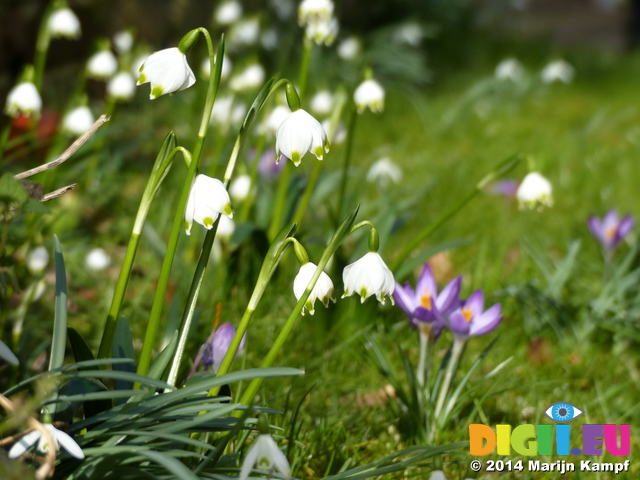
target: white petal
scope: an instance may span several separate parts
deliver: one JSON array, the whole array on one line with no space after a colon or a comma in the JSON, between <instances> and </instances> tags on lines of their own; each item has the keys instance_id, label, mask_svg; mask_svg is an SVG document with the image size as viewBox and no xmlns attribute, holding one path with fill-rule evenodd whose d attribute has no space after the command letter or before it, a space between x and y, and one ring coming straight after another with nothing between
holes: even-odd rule
<instances>
[{"instance_id":1,"label":"white petal","mask_svg":"<svg viewBox=\"0 0 640 480\"><path fill-rule=\"evenodd\" d=\"M247 480L247 479L255 464L258 458L259 450L259 445L257 441L256 441L247 454L243 462L239 477L239 480Z\"/></svg>"},{"instance_id":2,"label":"white petal","mask_svg":"<svg viewBox=\"0 0 640 480\"><path fill-rule=\"evenodd\" d=\"M27 449L35 443L40 438L41 434L38 430L34 430L21 438L10 450L8 456L13 459L19 457L25 453Z\"/></svg>"},{"instance_id":3,"label":"white petal","mask_svg":"<svg viewBox=\"0 0 640 480\"><path fill-rule=\"evenodd\" d=\"M76 458L80 459L84 459L85 455L80 447L71 436L64 432L54 427L54 434L55 438L60 445L71 455Z\"/></svg>"}]
</instances>

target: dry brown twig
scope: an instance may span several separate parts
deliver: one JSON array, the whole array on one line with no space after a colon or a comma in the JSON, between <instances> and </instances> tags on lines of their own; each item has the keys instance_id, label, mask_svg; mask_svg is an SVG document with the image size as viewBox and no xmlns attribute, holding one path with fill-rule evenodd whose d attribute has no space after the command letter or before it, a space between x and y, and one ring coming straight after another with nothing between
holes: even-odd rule
<instances>
[{"instance_id":1,"label":"dry brown twig","mask_svg":"<svg viewBox=\"0 0 640 480\"><path fill-rule=\"evenodd\" d=\"M44 458L44 463L40 466L36 472L36 478L39 480L43 480L52 476L55 470L55 464L57 451L56 446L56 442L51 433L44 425L33 417L29 417L27 420L31 430L38 430L44 437L49 447ZM15 411L13 403L8 398L1 394L0 395L0 404L6 411L11 413Z\"/></svg>"}]
</instances>

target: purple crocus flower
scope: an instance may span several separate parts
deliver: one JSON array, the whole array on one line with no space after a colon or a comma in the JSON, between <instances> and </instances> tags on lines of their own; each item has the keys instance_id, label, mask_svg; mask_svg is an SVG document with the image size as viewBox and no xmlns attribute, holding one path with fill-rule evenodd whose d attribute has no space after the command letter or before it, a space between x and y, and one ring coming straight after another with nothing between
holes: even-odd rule
<instances>
[{"instance_id":1,"label":"purple crocus flower","mask_svg":"<svg viewBox=\"0 0 640 480\"><path fill-rule=\"evenodd\" d=\"M194 364L189 376L190 378L194 373L201 362L205 372L211 367L216 374L220 366L235 334L235 329L231 323L225 322L210 335L206 342L202 345L194 362ZM246 337L246 333L242 339L235 357L241 353L244 347Z\"/></svg>"},{"instance_id":2,"label":"purple crocus flower","mask_svg":"<svg viewBox=\"0 0 640 480\"><path fill-rule=\"evenodd\" d=\"M284 168L285 162L276 163L276 156L273 151L269 150L264 152L260 157L258 167L258 171L261 177L268 180L272 180L278 177Z\"/></svg>"},{"instance_id":3,"label":"purple crocus flower","mask_svg":"<svg viewBox=\"0 0 640 480\"><path fill-rule=\"evenodd\" d=\"M468 337L488 334L496 328L502 319L500 304L496 304L484 311L484 297L482 289L478 289L454 311L450 315L448 321L448 326L458 341L464 342Z\"/></svg>"},{"instance_id":4,"label":"purple crocus flower","mask_svg":"<svg viewBox=\"0 0 640 480\"><path fill-rule=\"evenodd\" d=\"M437 338L445 324L444 319L448 312L458 307L458 298L462 276L455 277L438 295L436 282L429 264L425 263L421 274L418 280L415 292L407 281L404 286L396 284L394 296L398 306L406 313L410 323L414 329L419 326L434 327L434 333Z\"/></svg>"},{"instance_id":5,"label":"purple crocus flower","mask_svg":"<svg viewBox=\"0 0 640 480\"><path fill-rule=\"evenodd\" d=\"M594 216L589 217L588 222L588 227L591 232L606 250L610 251L614 250L623 238L630 232L634 225L634 220L630 215L626 215L623 219L619 219L616 209L612 207L602 220Z\"/></svg>"}]
</instances>

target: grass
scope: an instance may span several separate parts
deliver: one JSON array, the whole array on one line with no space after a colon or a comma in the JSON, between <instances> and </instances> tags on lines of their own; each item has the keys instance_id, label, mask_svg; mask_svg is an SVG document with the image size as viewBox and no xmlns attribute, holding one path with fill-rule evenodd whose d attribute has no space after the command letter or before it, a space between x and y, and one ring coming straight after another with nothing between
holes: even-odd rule
<instances>
[{"instance_id":1,"label":"grass","mask_svg":"<svg viewBox=\"0 0 640 480\"><path fill-rule=\"evenodd\" d=\"M566 55L578 71L574 83L519 88L501 84L480 97L472 93L492 75L493 63L476 64L419 91L397 87L390 90L383 115L364 114L358 121L349 194L363 206L362 218L386 215L399 201L425 189L411 210L400 210L381 246L389 260L414 235L460 197L503 158L522 152L554 185L555 207L541 212L518 210L513 200L491 195L481 195L424 243L423 248L462 238L465 244L438 256L434 267L441 284L458 274L464 274L463 294L482 288L505 307L505 318L497 333L471 341L462 367L465 371L496 334L499 340L469 384L480 388L449 431L441 432L441 443L468 440L467 419L491 425L539 422L550 403L566 400L584 410L587 423L636 423L640 414L636 400L640 395L637 344L622 334L595 328L576 305L585 305L600 293L602 262L596 241L588 234L586 219L589 214L603 214L613 205L638 217L637 195L640 173L636 166L640 137L639 55L592 55L576 50ZM261 395L270 407L288 411L281 424L287 429L296 404L301 401L297 475L315 479L378 458L413 442L403 437L385 401L384 381L367 352L363 330L384 346L398 372L402 363L393 345L398 343L416 365L418 357L418 341L400 309L348 299L299 321L277 365L306 369L305 377L265 382ZM70 324L97 342L128 232L156 147L172 122L180 141L188 145L189 126L182 114L201 92L195 91L117 112L104 136L108 155L101 154L99 189L86 183L52 207L55 217L44 231L60 235L69 272ZM218 303L222 303L220 321L238 321L260 264L259 234L251 245L223 248L222 256L232 267L221 273L209 269L188 351L194 358L200 342L209 335ZM176 162L145 231L124 311L134 329L134 338L141 338L173 210L161 206L174 204L185 169ZM258 309L240 365L255 367L266 353L295 302L290 287L296 269L290 258L267 291L268 299ZM194 229L194 234L181 240L166 303L169 324L179 318L203 235ZM583 241L571 276L558 292L545 292L545 280L533 257L561 261L576 238ZM404 171L403 183L385 192L361 181L372 161L388 154ZM327 236L326 223L319 227L313 220L327 211L323 204L313 205L302 234L313 260ZM114 265L103 275L84 269L83 257L90 246L102 246L114 255ZM48 292L43 301L29 311L25 332L33 328L37 343L45 342L49 331L41 327L41 318L52 318ZM463 478L469 458L463 454L444 459L448 478ZM215 151L223 160L230 147L229 142L205 152L205 166L216 162ZM344 149L338 145L325 159L329 171L339 168ZM80 176L91 154L67 170L65 177ZM526 65L530 82L543 63L536 58ZM498 375L486 381L482 378L506 359L512 359ZM437 357L443 358L450 340L446 336L437 343ZM560 475L514 475L506 478L559 479ZM296 173L308 177L314 160L307 159ZM640 463L631 456L633 472L615 478L636 478ZM511 174L519 180L526 174L526 165ZM122 145L108 144L114 135L123 135ZM639 447L637 432L632 431L632 452ZM623 244L615 259L621 261L629 247ZM325 174L327 192L335 179ZM525 308L538 312L524 319ZM135 120L143 116L151 120L138 124Z\"/></svg>"}]
</instances>

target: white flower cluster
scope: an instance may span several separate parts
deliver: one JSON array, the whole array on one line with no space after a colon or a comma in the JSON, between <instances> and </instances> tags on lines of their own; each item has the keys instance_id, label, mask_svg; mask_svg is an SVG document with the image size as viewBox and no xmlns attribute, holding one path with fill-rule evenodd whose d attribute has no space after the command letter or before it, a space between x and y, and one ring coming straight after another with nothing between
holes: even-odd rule
<instances>
[{"instance_id":1,"label":"white flower cluster","mask_svg":"<svg viewBox=\"0 0 640 480\"><path fill-rule=\"evenodd\" d=\"M305 27L305 38L317 44L321 44L330 45L334 43L338 33L339 27L337 20L333 15L334 5L331 0L303 0L299 7L298 14L299 25Z\"/></svg>"}]
</instances>

